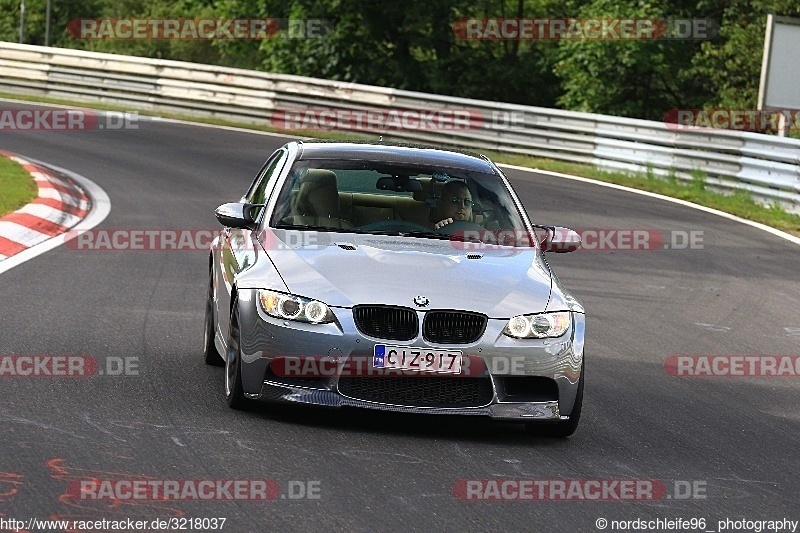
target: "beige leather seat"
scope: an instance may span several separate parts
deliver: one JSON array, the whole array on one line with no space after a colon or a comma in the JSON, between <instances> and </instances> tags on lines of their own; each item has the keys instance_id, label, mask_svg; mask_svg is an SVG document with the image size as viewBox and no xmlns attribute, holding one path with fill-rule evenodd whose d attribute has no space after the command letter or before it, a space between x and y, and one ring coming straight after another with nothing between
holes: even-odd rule
<instances>
[{"instance_id":1,"label":"beige leather seat","mask_svg":"<svg viewBox=\"0 0 800 533\"><path fill-rule=\"evenodd\" d=\"M340 218L339 197L336 175L333 171L322 169L306 169L299 179L300 186L294 204L291 215L283 219L283 222L291 224L323 226L335 228L349 229L354 226L348 221Z\"/></svg>"}]
</instances>

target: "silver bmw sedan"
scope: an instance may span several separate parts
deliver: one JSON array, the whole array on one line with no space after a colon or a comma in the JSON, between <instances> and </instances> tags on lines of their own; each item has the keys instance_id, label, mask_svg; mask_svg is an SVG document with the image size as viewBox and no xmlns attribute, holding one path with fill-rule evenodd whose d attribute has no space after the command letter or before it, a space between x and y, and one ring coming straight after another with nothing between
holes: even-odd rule
<instances>
[{"instance_id":1,"label":"silver bmw sedan","mask_svg":"<svg viewBox=\"0 0 800 533\"><path fill-rule=\"evenodd\" d=\"M270 156L241 200L219 206L215 215L224 228L210 245L204 352L206 363L225 366L225 394L230 407L240 409L255 401L285 402L333 408L348 407L427 414L482 415L499 420L524 422L537 435L566 437L575 432L582 411L585 314L581 303L562 286L544 257L547 252L568 252L580 247L580 236L565 227L534 225L501 170L485 156L440 148L380 142L314 141L290 142Z\"/></svg>"}]
</instances>

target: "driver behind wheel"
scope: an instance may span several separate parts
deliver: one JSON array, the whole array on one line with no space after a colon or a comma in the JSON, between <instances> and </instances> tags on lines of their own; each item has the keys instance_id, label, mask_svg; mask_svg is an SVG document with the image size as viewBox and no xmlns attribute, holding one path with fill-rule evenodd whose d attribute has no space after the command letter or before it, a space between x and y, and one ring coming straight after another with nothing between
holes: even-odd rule
<instances>
[{"instance_id":1,"label":"driver behind wheel","mask_svg":"<svg viewBox=\"0 0 800 533\"><path fill-rule=\"evenodd\" d=\"M439 220L434 225L434 229L438 229L455 221L472 221L473 217L472 208L474 204L470 190L463 181L454 180L448 182L442 187L437 207L437 212L434 220Z\"/></svg>"}]
</instances>

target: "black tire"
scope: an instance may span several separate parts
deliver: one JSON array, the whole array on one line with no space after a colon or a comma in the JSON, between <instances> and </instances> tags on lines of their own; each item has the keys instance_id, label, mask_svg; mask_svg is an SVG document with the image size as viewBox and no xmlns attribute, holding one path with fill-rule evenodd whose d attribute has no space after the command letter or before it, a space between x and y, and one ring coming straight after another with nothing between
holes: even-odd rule
<instances>
[{"instance_id":1,"label":"black tire","mask_svg":"<svg viewBox=\"0 0 800 533\"><path fill-rule=\"evenodd\" d=\"M245 397L242 384L241 373L240 333L239 326L238 301L235 300L233 304L232 309L228 345L228 352L225 363L225 386L226 402L231 409L242 410L246 409L252 405L252 400Z\"/></svg>"},{"instance_id":2,"label":"black tire","mask_svg":"<svg viewBox=\"0 0 800 533\"><path fill-rule=\"evenodd\" d=\"M532 422L526 424L528 432L535 436L554 438L565 438L574 434L578 426L581 414L584 389L584 373L582 364L581 375L579 381L578 388L573 409L568 420L553 422L536 423Z\"/></svg>"},{"instance_id":3,"label":"black tire","mask_svg":"<svg viewBox=\"0 0 800 533\"><path fill-rule=\"evenodd\" d=\"M205 364L219 367L224 366L224 359L215 346L215 337L213 319L213 283L210 279L206 303L204 333L204 340L203 349Z\"/></svg>"}]
</instances>

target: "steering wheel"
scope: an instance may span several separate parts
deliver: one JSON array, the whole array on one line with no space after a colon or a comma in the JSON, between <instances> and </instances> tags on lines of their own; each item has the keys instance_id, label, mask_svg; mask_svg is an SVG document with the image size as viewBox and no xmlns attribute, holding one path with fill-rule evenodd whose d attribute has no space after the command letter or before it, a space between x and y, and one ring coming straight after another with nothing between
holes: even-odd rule
<instances>
[{"instance_id":1,"label":"steering wheel","mask_svg":"<svg viewBox=\"0 0 800 533\"><path fill-rule=\"evenodd\" d=\"M430 231L427 227L411 222L400 220L381 220L357 228L358 230L373 231L384 231L391 232L395 231L399 232Z\"/></svg>"},{"instance_id":2,"label":"steering wheel","mask_svg":"<svg viewBox=\"0 0 800 533\"><path fill-rule=\"evenodd\" d=\"M477 223L469 221L454 221L435 230L435 232L445 235L453 235L453 233L474 230L481 230L485 231L484 227Z\"/></svg>"}]
</instances>

